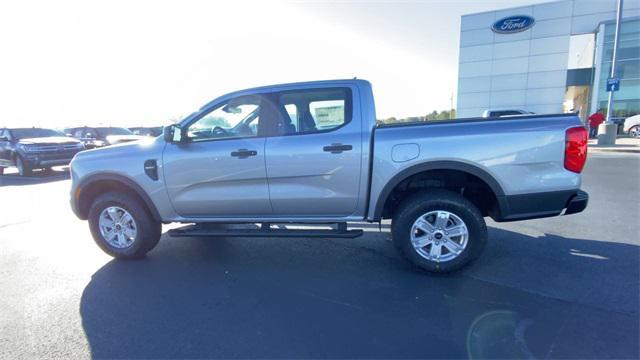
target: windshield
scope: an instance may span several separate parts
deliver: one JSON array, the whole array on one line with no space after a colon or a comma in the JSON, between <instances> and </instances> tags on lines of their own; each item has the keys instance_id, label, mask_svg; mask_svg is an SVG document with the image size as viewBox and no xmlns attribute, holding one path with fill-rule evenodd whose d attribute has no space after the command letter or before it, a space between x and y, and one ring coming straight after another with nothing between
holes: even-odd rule
<instances>
[{"instance_id":1,"label":"windshield","mask_svg":"<svg viewBox=\"0 0 640 360\"><path fill-rule=\"evenodd\" d=\"M35 128L21 128L17 129L11 129L11 134L17 139L37 138L42 137L51 137L64 136L63 134L57 131L51 129Z\"/></svg>"},{"instance_id":2,"label":"windshield","mask_svg":"<svg viewBox=\"0 0 640 360\"><path fill-rule=\"evenodd\" d=\"M129 130L125 128L111 127L102 127L100 128L95 128L95 130L98 136L105 137L111 135L133 135L133 133Z\"/></svg>"}]
</instances>

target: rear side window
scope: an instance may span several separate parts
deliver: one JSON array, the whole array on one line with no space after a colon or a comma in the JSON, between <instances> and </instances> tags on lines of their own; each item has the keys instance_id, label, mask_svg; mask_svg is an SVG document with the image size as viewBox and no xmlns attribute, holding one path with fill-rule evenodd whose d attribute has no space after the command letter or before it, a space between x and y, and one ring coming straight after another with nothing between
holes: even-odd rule
<instances>
[{"instance_id":1,"label":"rear side window","mask_svg":"<svg viewBox=\"0 0 640 360\"><path fill-rule=\"evenodd\" d=\"M352 109L351 92L349 88L329 88L327 89L319 89L284 92L277 95L278 99L277 103L281 108L283 115L283 123L278 126L280 135L306 134L313 133L331 131L344 125L351 120Z\"/></svg>"}]
</instances>

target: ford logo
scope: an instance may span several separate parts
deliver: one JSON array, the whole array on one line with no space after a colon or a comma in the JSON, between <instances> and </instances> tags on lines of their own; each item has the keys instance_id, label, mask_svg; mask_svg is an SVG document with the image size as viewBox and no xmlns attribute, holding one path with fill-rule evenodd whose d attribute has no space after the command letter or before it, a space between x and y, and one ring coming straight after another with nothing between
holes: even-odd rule
<instances>
[{"instance_id":1,"label":"ford logo","mask_svg":"<svg viewBox=\"0 0 640 360\"><path fill-rule=\"evenodd\" d=\"M521 32L526 30L532 27L535 23L535 19L529 16L523 15L516 16L510 16L499 20L493 23L492 27L491 27L494 32L502 34L507 34Z\"/></svg>"}]
</instances>

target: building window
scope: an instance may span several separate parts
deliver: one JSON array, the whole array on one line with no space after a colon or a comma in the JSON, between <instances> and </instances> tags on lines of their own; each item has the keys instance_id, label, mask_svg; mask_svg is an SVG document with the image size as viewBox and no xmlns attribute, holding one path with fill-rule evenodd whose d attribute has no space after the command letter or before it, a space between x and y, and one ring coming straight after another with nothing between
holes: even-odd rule
<instances>
[{"instance_id":1,"label":"building window","mask_svg":"<svg viewBox=\"0 0 640 360\"><path fill-rule=\"evenodd\" d=\"M623 21L621 25L618 51L617 55L618 59L616 66L616 77L620 77L620 90L614 93L613 98L613 108L612 116L614 121L621 122L626 118L640 113L640 20L636 20ZM609 23L604 26L604 34L599 34L599 36L604 36L604 45L602 55L600 76L597 80L598 98L598 108L607 109L608 94L606 91L606 81L610 74L612 62L615 28L615 23Z\"/></svg>"}]
</instances>

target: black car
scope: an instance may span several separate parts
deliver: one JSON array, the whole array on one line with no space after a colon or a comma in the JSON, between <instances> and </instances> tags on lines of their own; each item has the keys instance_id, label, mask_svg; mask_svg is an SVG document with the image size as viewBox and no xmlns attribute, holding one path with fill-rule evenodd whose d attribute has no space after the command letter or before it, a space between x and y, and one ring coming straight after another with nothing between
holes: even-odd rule
<instances>
[{"instance_id":1,"label":"black car","mask_svg":"<svg viewBox=\"0 0 640 360\"><path fill-rule=\"evenodd\" d=\"M120 143L140 140L144 138L143 136L136 135L128 129L119 127L88 127L84 127L68 128L64 130L66 135L77 139L83 142L86 148L91 149Z\"/></svg>"},{"instance_id":2,"label":"black car","mask_svg":"<svg viewBox=\"0 0 640 360\"><path fill-rule=\"evenodd\" d=\"M0 175L3 175L5 167L16 166L21 176L29 176L33 169L49 169L54 166L68 165L76 153L85 149L84 145L80 141L64 136L64 134L54 130L42 128L0 128Z\"/></svg>"},{"instance_id":3,"label":"black car","mask_svg":"<svg viewBox=\"0 0 640 360\"><path fill-rule=\"evenodd\" d=\"M128 129L133 132L133 134L142 136L157 137L161 135L163 130L163 127L159 126L161 127L133 127Z\"/></svg>"}]
</instances>

